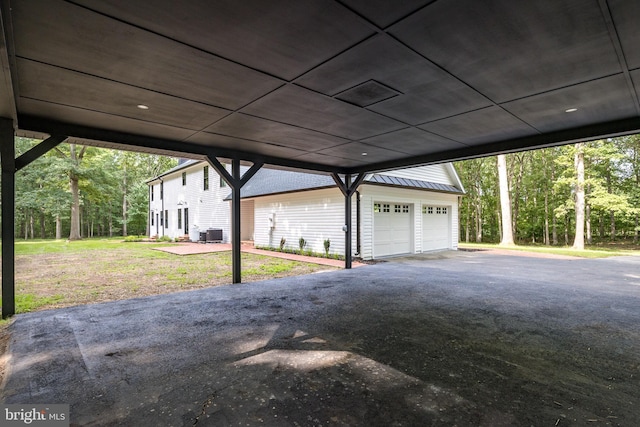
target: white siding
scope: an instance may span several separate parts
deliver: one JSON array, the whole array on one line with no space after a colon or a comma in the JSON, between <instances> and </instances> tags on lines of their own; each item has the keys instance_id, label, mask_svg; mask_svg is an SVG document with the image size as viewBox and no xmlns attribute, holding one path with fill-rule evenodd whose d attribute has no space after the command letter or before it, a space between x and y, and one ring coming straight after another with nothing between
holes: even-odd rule
<instances>
[{"instance_id":1,"label":"white siding","mask_svg":"<svg viewBox=\"0 0 640 427\"><path fill-rule=\"evenodd\" d=\"M344 222L344 195L336 188L261 197L254 199L255 235L255 245L262 246L279 247L280 240L283 236L286 240L286 247L292 249L299 249L299 238L303 237L308 243L305 249L320 253L324 252L323 241L330 238L330 253L344 254L344 243L345 235L342 229ZM356 205L354 197L353 203L352 236L352 249L355 254L356 248ZM270 230L268 217L275 213L275 227Z\"/></svg>"},{"instance_id":2,"label":"white siding","mask_svg":"<svg viewBox=\"0 0 640 427\"><path fill-rule=\"evenodd\" d=\"M173 238L189 234L191 240L197 240L199 231L205 231L209 228L221 228L223 232L223 238L225 242L230 242L230 202L224 200L230 193L230 189L226 187L220 188L220 178L213 168L209 166L209 189L204 191L204 175L203 170L207 163L199 163L163 177L164 187L164 200L160 200L160 180L156 180L151 183L154 187L154 199L150 204L150 211L155 215L163 209L168 211L169 221L169 227L154 225L150 227L150 235L166 235ZM188 207L189 221L189 230L184 230L184 217L182 229L178 229L177 211ZM182 171L187 173L186 185L182 186Z\"/></svg>"},{"instance_id":3,"label":"white siding","mask_svg":"<svg viewBox=\"0 0 640 427\"><path fill-rule=\"evenodd\" d=\"M450 176L447 164L438 164L436 165L432 165L408 168L382 172L380 174L403 178L412 179L436 183L452 185L456 185L454 179Z\"/></svg>"}]
</instances>

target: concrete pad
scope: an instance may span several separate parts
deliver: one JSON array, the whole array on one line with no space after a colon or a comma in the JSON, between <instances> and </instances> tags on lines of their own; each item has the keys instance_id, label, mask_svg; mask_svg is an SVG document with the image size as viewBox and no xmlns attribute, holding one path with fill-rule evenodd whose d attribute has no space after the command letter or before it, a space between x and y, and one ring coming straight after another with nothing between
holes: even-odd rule
<instances>
[{"instance_id":1,"label":"concrete pad","mask_svg":"<svg viewBox=\"0 0 640 427\"><path fill-rule=\"evenodd\" d=\"M230 425L308 426L313 425L351 426L450 425L498 426L519 425L634 425L640 417L640 274L640 258L614 258L599 260L560 260L459 252L428 257L410 257L352 270L346 270L19 315L11 327L10 360L1 396L5 403L70 403L73 425L225 426Z\"/></svg>"},{"instance_id":2,"label":"concrete pad","mask_svg":"<svg viewBox=\"0 0 640 427\"><path fill-rule=\"evenodd\" d=\"M301 255L283 252L279 252L267 250L257 249L251 244L241 245L241 251L245 253L249 253L296 261L330 266L340 268L344 267L345 262L341 260ZM232 245L223 243L207 244L188 242L184 242L176 245L156 247L152 249L178 255L189 255L230 251L232 250ZM367 265L354 260L351 267L355 268Z\"/></svg>"}]
</instances>

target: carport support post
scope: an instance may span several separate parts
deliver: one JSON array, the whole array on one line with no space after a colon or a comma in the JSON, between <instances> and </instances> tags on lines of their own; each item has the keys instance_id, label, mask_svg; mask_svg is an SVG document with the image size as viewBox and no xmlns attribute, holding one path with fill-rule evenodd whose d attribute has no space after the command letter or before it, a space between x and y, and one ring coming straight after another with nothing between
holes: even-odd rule
<instances>
[{"instance_id":1,"label":"carport support post","mask_svg":"<svg viewBox=\"0 0 640 427\"><path fill-rule=\"evenodd\" d=\"M208 163L213 167L232 190L231 215L232 265L232 283L241 283L241 189L262 166L263 162L254 162L252 166L241 177L240 164L240 159L232 159L231 163L232 167L231 175L224 166L217 159L214 154L206 155Z\"/></svg>"},{"instance_id":2,"label":"carport support post","mask_svg":"<svg viewBox=\"0 0 640 427\"><path fill-rule=\"evenodd\" d=\"M1 177L2 229L1 233L2 241L2 319L15 315L15 247L14 236L15 218L14 214L15 206L15 150L13 121L9 119L0 119L0 149Z\"/></svg>"},{"instance_id":3,"label":"carport support post","mask_svg":"<svg viewBox=\"0 0 640 427\"><path fill-rule=\"evenodd\" d=\"M352 184L351 180L352 174L345 174L345 180L343 181L337 173L332 173L332 177L345 197L345 259L345 269L352 269L352 196L356 191L364 179L365 175L364 173L360 173Z\"/></svg>"}]
</instances>

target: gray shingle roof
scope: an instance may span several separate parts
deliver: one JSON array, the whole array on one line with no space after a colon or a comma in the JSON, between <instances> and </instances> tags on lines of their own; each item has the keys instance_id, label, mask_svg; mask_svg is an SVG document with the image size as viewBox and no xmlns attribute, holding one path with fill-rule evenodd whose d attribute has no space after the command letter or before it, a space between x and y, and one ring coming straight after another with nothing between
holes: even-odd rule
<instances>
[{"instance_id":1,"label":"gray shingle roof","mask_svg":"<svg viewBox=\"0 0 640 427\"><path fill-rule=\"evenodd\" d=\"M282 193L292 192L331 187L336 185L330 176L306 173L261 168L245 185L241 191L242 198L247 198Z\"/></svg>"}]
</instances>

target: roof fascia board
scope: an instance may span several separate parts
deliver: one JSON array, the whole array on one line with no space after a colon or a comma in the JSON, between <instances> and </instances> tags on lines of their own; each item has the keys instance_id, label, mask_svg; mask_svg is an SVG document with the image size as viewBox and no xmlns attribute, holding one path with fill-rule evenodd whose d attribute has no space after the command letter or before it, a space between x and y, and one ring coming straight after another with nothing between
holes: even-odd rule
<instances>
[{"instance_id":1,"label":"roof fascia board","mask_svg":"<svg viewBox=\"0 0 640 427\"><path fill-rule=\"evenodd\" d=\"M349 173L354 173L370 171L376 172L385 171L407 167L434 164L445 162L457 161L506 153L531 150L579 142L583 142L631 134L640 132L640 116L626 119L595 124L521 138L474 146L469 146L454 150L390 161L382 162L350 169Z\"/></svg>"},{"instance_id":2,"label":"roof fascia board","mask_svg":"<svg viewBox=\"0 0 640 427\"><path fill-rule=\"evenodd\" d=\"M6 101L10 110L11 119L13 120L14 130L17 125L17 103L18 95L17 78L12 77L17 75L16 64L15 60L9 60L15 57L15 51L12 37L13 32L10 9L10 3L7 1L3 1L0 6L0 75L4 78L0 84L5 84L5 90L9 98Z\"/></svg>"},{"instance_id":3,"label":"roof fascia board","mask_svg":"<svg viewBox=\"0 0 640 427\"><path fill-rule=\"evenodd\" d=\"M310 170L328 173L336 172L341 173L346 172L347 168L264 155L237 150L213 147L181 141L135 135L122 132L65 123L29 115L18 115L19 129L27 131L45 133L51 135L66 135L70 138L77 138L89 140L86 145L92 145L90 141L96 141L95 145L100 146L99 142L118 144L123 149L130 147L144 148L165 155L170 151L176 156L183 154L191 155L200 158L207 156L228 159L237 159L252 162L303 170Z\"/></svg>"}]
</instances>

